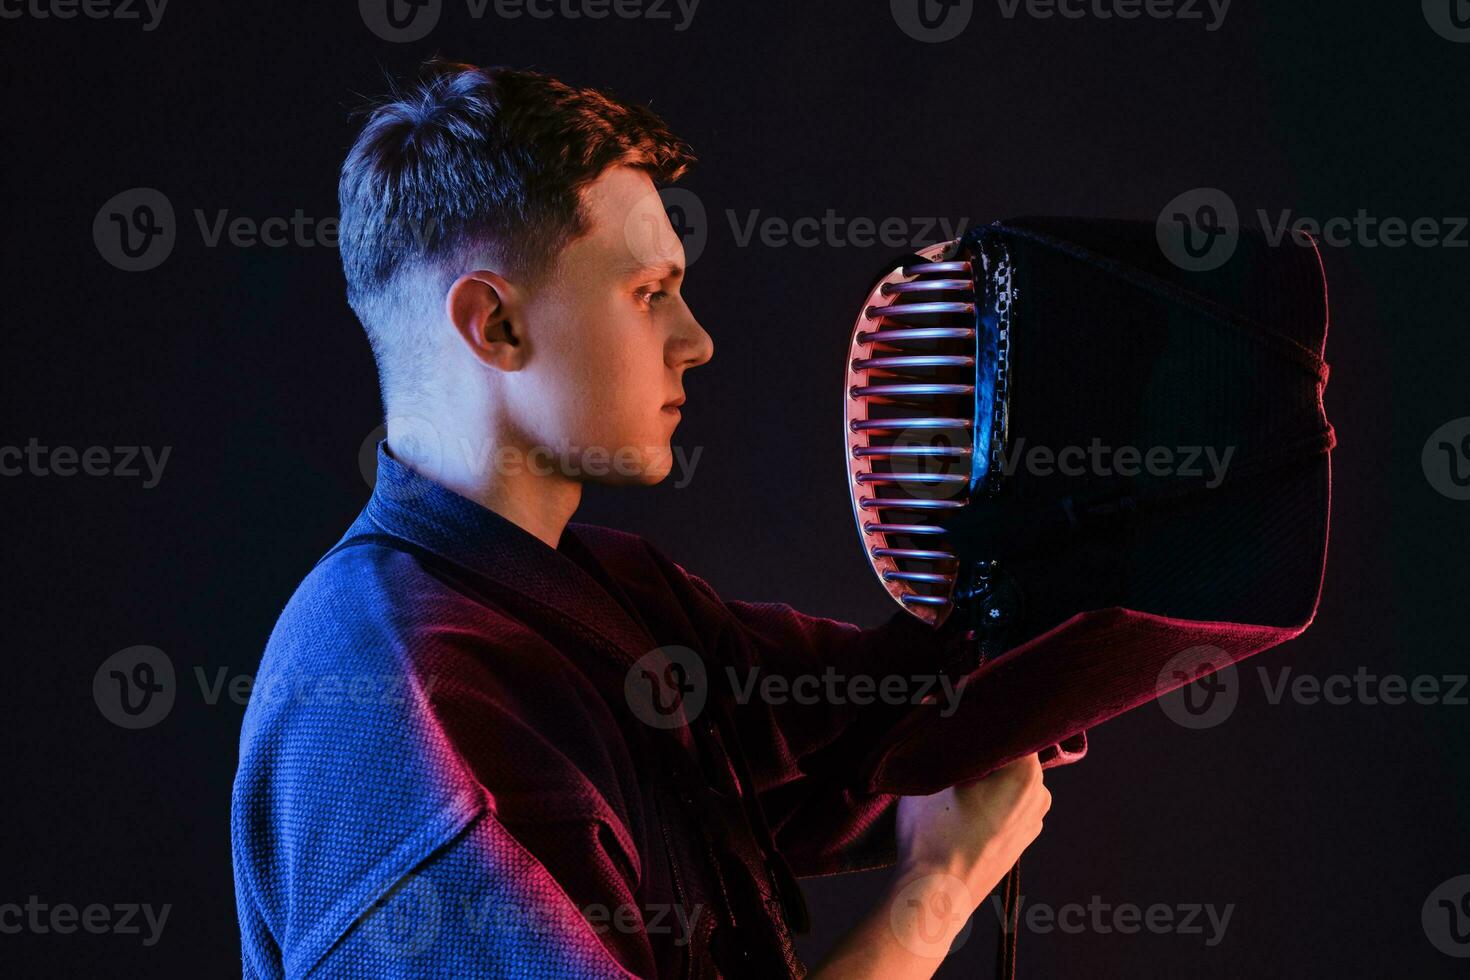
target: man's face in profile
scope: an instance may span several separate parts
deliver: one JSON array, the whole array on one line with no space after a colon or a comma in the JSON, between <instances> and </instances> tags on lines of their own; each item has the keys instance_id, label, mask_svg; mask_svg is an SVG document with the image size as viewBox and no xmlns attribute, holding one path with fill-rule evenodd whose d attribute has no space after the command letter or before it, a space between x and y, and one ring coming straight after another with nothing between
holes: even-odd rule
<instances>
[{"instance_id":1,"label":"man's face in profile","mask_svg":"<svg viewBox=\"0 0 1470 980\"><path fill-rule=\"evenodd\" d=\"M641 170L620 166L607 169L581 192L588 231L563 248L552 270L527 298L524 313L534 348L517 380L519 417L529 444L550 446L580 463L579 470L589 482L651 485L663 480L673 466L670 439L681 415L668 404L684 399L684 371L711 359L714 343L695 318L680 293L684 272L684 250L649 176Z\"/></svg>"}]
</instances>

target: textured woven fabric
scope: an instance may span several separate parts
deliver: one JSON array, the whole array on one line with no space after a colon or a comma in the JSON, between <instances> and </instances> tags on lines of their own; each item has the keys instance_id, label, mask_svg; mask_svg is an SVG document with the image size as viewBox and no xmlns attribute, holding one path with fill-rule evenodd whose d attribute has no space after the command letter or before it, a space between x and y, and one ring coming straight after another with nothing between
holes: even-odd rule
<instances>
[{"instance_id":1,"label":"textured woven fabric","mask_svg":"<svg viewBox=\"0 0 1470 980\"><path fill-rule=\"evenodd\" d=\"M900 613L876 630L802 614L784 604L728 602L637 536L574 522L555 550L510 522L405 468L380 448L375 493L340 545L312 570L283 610L266 650L243 726L232 810L235 877L245 976L484 977L716 976L759 962L762 975L801 974L781 912L779 880L757 825L766 825L781 859L800 875L883 865L893 858L892 796L862 791L858 765L905 710L832 701L734 704L725 676L820 674L829 665L849 675L934 673L949 639ZM624 685L642 657L672 644L691 650L707 668L710 706L699 723L661 731L639 719ZM715 769L744 772L759 802L714 791L723 838L712 848L710 806L691 801L687 779L717 780ZM764 909L763 932L731 925L731 907ZM724 737L710 735L722 712L733 720ZM710 738L728 758L710 764Z\"/></svg>"}]
</instances>

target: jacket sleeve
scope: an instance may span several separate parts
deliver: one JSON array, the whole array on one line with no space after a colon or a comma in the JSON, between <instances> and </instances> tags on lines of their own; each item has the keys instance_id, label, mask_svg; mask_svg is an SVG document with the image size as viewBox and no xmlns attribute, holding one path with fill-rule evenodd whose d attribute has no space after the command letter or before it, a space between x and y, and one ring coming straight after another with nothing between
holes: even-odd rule
<instances>
[{"instance_id":1,"label":"jacket sleeve","mask_svg":"<svg viewBox=\"0 0 1470 980\"><path fill-rule=\"evenodd\" d=\"M797 875L827 874L883 866L895 860L894 796L864 790L861 765L886 731L913 710L952 711L960 692L942 666L961 624L952 621L936 631L901 610L870 630L833 619L805 614L784 603L723 600L706 581L676 566L712 617L718 677L710 686L728 686L740 742L778 846Z\"/></svg>"},{"instance_id":2,"label":"jacket sleeve","mask_svg":"<svg viewBox=\"0 0 1470 980\"><path fill-rule=\"evenodd\" d=\"M401 880L368 908L311 974L325 978L395 978L449 977L624 980L635 976L609 951L553 874L487 811L454 840ZM620 898L609 894L607 908L631 907L632 894L623 893ZM567 840L570 852L586 842ZM563 830L577 838L577 827Z\"/></svg>"},{"instance_id":3,"label":"jacket sleeve","mask_svg":"<svg viewBox=\"0 0 1470 980\"><path fill-rule=\"evenodd\" d=\"M407 558L372 559L365 547L338 556L310 576L279 621L256 681L242 730L231 825L244 974L253 977L459 977L463 976L618 977L646 973L652 952L640 922L623 929L595 929L580 910L633 908L639 870L624 820L542 733L549 725L533 706L511 700L515 690L539 694L564 690L541 673L506 679L491 669L541 671L548 660L513 636L463 627L470 609L402 566ZM392 609L371 591L341 585L396 574L405 603ZM546 695L544 713L563 703Z\"/></svg>"}]
</instances>

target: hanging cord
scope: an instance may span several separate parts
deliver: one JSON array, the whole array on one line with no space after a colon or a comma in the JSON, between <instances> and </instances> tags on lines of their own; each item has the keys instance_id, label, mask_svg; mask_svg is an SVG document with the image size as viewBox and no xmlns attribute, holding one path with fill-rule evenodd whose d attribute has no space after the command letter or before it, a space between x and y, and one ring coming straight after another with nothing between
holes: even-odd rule
<instances>
[{"instance_id":1,"label":"hanging cord","mask_svg":"<svg viewBox=\"0 0 1470 980\"><path fill-rule=\"evenodd\" d=\"M1013 980L1016 974L1017 942L1019 932L1020 890L1020 863L1019 858L1001 882L1002 911L996 959L995 977L999 980Z\"/></svg>"},{"instance_id":2,"label":"hanging cord","mask_svg":"<svg viewBox=\"0 0 1470 980\"><path fill-rule=\"evenodd\" d=\"M1004 651L1007 637L1020 615L1019 597L1009 577L995 561L964 561L958 580L961 586L957 594L965 621L957 642L946 657L945 669L954 676L962 677ZM1000 930L997 943L995 977L999 980L1014 980L1016 969L1020 898L1020 863L1018 859L999 884L1001 899Z\"/></svg>"}]
</instances>

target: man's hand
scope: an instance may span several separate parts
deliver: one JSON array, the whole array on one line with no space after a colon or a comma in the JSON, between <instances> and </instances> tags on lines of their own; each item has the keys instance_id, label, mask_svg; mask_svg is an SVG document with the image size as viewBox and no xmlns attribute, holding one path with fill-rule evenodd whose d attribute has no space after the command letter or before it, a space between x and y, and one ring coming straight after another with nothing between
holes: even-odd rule
<instances>
[{"instance_id":1,"label":"man's hand","mask_svg":"<svg viewBox=\"0 0 1470 980\"><path fill-rule=\"evenodd\" d=\"M1041 830L1043 818L1051 805L1051 795L1044 785L1038 756L1032 753L979 780L923 797L901 797L897 817L900 875L907 869L922 874L946 874L956 877L975 893L977 905L997 884Z\"/></svg>"},{"instance_id":2,"label":"man's hand","mask_svg":"<svg viewBox=\"0 0 1470 980\"><path fill-rule=\"evenodd\" d=\"M1033 753L983 778L924 797L904 797L899 800L897 819L899 861L884 902L839 944L812 976L824 979L870 977L931 978L966 921L1040 832L1052 798L1043 783L1039 757Z\"/></svg>"}]
</instances>

